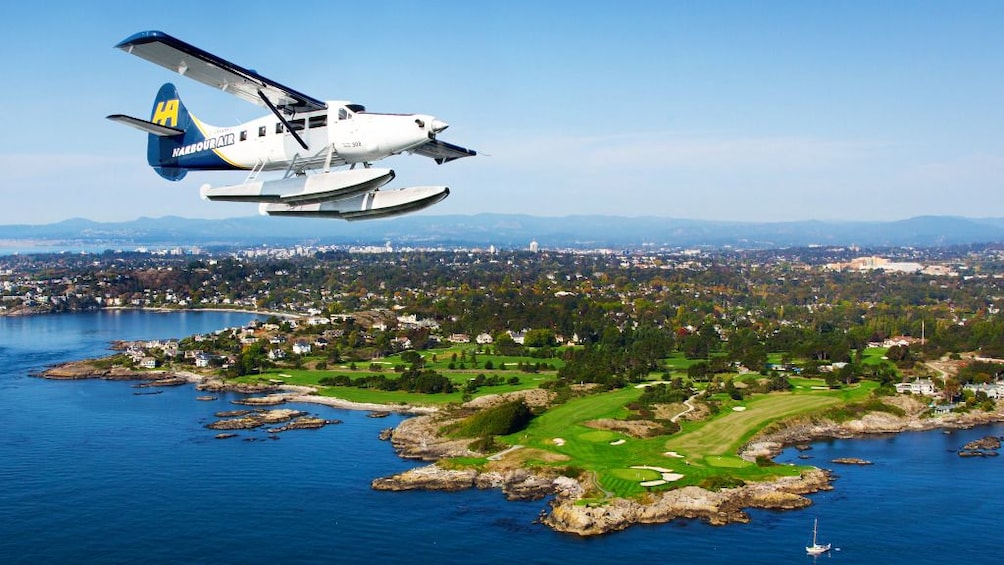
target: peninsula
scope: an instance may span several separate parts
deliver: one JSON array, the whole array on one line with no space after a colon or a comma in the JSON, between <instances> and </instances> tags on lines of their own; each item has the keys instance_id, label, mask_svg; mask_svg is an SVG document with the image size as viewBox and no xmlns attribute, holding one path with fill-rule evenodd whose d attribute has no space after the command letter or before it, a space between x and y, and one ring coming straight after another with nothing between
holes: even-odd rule
<instances>
[{"instance_id":1,"label":"peninsula","mask_svg":"<svg viewBox=\"0 0 1004 565\"><path fill-rule=\"evenodd\" d=\"M590 535L679 516L699 517L715 524L747 520L743 508L798 508L810 503L805 495L830 485L829 462L814 461L811 449L801 453L796 466L772 461L781 446L801 444L815 439L1000 422L1004 380L1004 262L997 246L963 248L864 250L832 247L740 251L668 250L636 253L472 250L357 254L342 250L248 252L216 257L126 255L0 258L7 313L58 312L113 308L226 308L273 312L243 326L178 339L120 343L111 357L94 361L78 375L146 379L156 387L193 378L207 399L218 390L242 391L254 412L294 399L381 412L396 410L417 414L383 434L403 456L424 459L430 464L399 476L375 479L374 489L498 487L512 497L552 497L551 508L540 520L558 530ZM987 449L959 447L971 456L989 456ZM223 426L253 426L257 418Z\"/></svg>"}]
</instances>

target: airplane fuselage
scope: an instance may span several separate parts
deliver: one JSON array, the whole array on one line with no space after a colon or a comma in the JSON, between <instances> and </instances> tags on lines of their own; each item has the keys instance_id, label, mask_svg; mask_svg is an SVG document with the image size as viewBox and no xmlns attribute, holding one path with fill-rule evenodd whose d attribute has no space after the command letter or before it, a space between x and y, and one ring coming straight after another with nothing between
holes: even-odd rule
<instances>
[{"instance_id":1,"label":"airplane fuselage","mask_svg":"<svg viewBox=\"0 0 1004 565\"><path fill-rule=\"evenodd\" d=\"M234 169L281 170L292 168L297 171L315 168L373 162L424 145L447 125L430 115L367 113L361 106L331 100L325 110L297 114L286 119L309 149L304 149L288 127L274 116L270 115L230 127L215 127L194 119L205 140L175 148L171 156L189 170L230 170ZM158 121L156 111L153 122L171 125L169 117Z\"/></svg>"}]
</instances>

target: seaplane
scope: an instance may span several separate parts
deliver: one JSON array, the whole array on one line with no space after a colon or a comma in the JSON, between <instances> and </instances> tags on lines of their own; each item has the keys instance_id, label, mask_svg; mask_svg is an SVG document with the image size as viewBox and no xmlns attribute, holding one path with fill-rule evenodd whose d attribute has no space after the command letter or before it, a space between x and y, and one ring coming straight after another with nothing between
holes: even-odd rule
<instances>
[{"instance_id":1,"label":"seaplane","mask_svg":"<svg viewBox=\"0 0 1004 565\"><path fill-rule=\"evenodd\" d=\"M149 120L121 114L107 115L108 119L148 133L147 163L165 180L180 181L189 171L246 170L244 183L227 186L201 186L201 196L210 201L257 202L263 215L336 218L350 221L395 216L429 207L450 195L448 186L423 186L383 189L395 176L393 169L373 167L372 163L400 153L431 157L438 165L477 154L473 151L436 138L449 124L431 115L376 113L348 101L323 101L302 93L160 31L145 31L134 34L114 47L269 110L270 114L238 125L218 127L207 124L188 111L173 84L165 83L156 94ZM262 172L283 171L270 180L258 179Z\"/></svg>"}]
</instances>

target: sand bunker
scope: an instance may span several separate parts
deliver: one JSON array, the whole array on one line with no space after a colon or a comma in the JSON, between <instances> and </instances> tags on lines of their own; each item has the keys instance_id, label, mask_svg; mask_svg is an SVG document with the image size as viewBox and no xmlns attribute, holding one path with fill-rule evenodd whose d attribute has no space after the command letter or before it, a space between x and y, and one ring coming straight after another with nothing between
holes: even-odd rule
<instances>
[{"instance_id":1,"label":"sand bunker","mask_svg":"<svg viewBox=\"0 0 1004 565\"><path fill-rule=\"evenodd\" d=\"M676 473L669 469L653 466L632 466L631 468L635 469L652 470L660 473L662 477L661 479L639 482L640 486L646 487L663 485L669 482L677 481L685 476L682 474Z\"/></svg>"},{"instance_id":2,"label":"sand bunker","mask_svg":"<svg viewBox=\"0 0 1004 565\"><path fill-rule=\"evenodd\" d=\"M619 439L609 443L611 444L609 445L615 446L624 444L627 441L624 439Z\"/></svg>"},{"instance_id":3,"label":"sand bunker","mask_svg":"<svg viewBox=\"0 0 1004 565\"><path fill-rule=\"evenodd\" d=\"M552 441L555 445L559 446L563 446L565 444L565 440L562 438L553 438Z\"/></svg>"}]
</instances>

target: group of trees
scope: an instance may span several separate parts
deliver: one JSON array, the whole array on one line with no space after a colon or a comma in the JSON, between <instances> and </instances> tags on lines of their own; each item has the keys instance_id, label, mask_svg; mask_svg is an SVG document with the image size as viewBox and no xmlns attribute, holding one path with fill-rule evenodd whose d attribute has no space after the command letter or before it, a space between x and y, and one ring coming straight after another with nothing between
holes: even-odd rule
<instances>
[{"instance_id":1,"label":"group of trees","mask_svg":"<svg viewBox=\"0 0 1004 565\"><path fill-rule=\"evenodd\" d=\"M155 302L171 295L193 307L218 304L220 300L252 300L257 307L287 311L314 308L326 313L372 310L407 313L437 321L441 334L486 332L497 338L491 347L496 355L563 355L566 363L558 375L565 383L592 382L619 387L662 368L661 360L674 351L696 361L689 376L702 381L737 367L763 373L768 355L781 352L804 363L810 374L818 364L848 363L833 379L885 378L860 362L860 353L868 343L896 335L925 336L924 343L890 351L891 358L906 370L921 361L954 352L975 351L986 357L1004 358L1004 318L1001 313L1004 279L982 274L1002 271L999 255L974 255L973 248L929 251L942 262L951 259L966 276L939 277L916 274L830 271L819 267L824 262L849 259L847 250L793 249L710 253L698 258L669 253L644 259L596 254L504 252L493 256L464 252L423 252L369 255L336 252L288 259L221 257L211 260L131 254L82 258L13 258L9 282L33 272L32 293L63 294L65 307L88 307L101 300L146 296ZM396 337L408 337L416 350L435 346L434 334L427 328L377 330L351 319L322 328L300 328L297 333L334 329L325 363L364 362L397 352ZM251 374L269 366L265 347L220 345L237 359L231 374ZM488 359L457 360L455 367L487 369ZM526 329L524 345L516 344L505 331ZM563 351L558 344L576 337L582 347ZM892 251L919 261L921 251Z\"/></svg>"},{"instance_id":2,"label":"group of trees","mask_svg":"<svg viewBox=\"0 0 1004 565\"><path fill-rule=\"evenodd\" d=\"M368 374L354 378L343 374L320 378L319 383L326 386L341 386L374 389L386 391L402 391L426 394L451 393L457 390L450 379L431 369L423 370L408 370L396 377L382 374Z\"/></svg>"}]
</instances>

